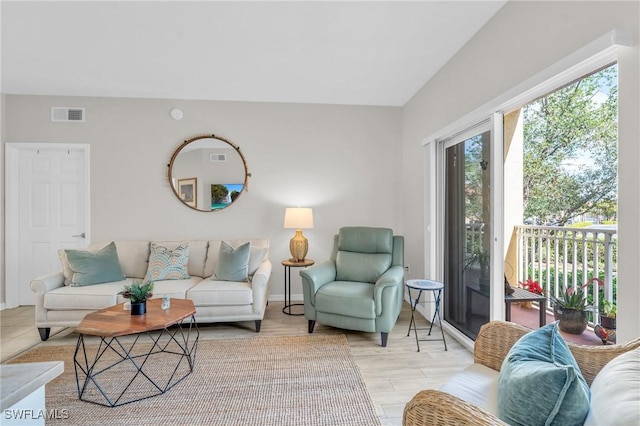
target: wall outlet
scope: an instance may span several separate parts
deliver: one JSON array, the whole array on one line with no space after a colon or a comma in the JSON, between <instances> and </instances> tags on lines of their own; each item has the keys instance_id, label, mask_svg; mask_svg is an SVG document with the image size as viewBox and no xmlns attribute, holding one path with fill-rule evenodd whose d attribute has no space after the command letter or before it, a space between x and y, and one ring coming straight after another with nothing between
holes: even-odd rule
<instances>
[{"instance_id":1,"label":"wall outlet","mask_svg":"<svg viewBox=\"0 0 640 426\"><path fill-rule=\"evenodd\" d=\"M404 270L406 274L410 274L410 265L405 265L404 268Z\"/></svg>"}]
</instances>

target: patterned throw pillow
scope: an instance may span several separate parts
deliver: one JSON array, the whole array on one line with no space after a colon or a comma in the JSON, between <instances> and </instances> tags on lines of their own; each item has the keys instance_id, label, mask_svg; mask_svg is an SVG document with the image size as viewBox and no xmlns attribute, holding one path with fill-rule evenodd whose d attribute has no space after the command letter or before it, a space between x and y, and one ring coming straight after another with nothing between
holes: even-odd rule
<instances>
[{"instance_id":1,"label":"patterned throw pillow","mask_svg":"<svg viewBox=\"0 0 640 426\"><path fill-rule=\"evenodd\" d=\"M151 243L149 262L147 271L144 281L176 280L185 279L190 278L188 271L188 258L189 254L188 243L184 242L173 250L155 243Z\"/></svg>"}]
</instances>

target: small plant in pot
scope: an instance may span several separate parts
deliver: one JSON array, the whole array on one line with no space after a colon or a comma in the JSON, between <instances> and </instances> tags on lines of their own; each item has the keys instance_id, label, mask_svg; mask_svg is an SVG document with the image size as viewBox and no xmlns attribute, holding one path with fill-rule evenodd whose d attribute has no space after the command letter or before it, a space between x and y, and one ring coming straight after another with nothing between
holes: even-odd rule
<instances>
[{"instance_id":1,"label":"small plant in pot","mask_svg":"<svg viewBox=\"0 0 640 426\"><path fill-rule=\"evenodd\" d=\"M616 324L617 308L615 303L605 300L603 303L603 311L599 313L600 320L600 324L605 328L612 330L616 330Z\"/></svg>"},{"instance_id":2,"label":"small plant in pot","mask_svg":"<svg viewBox=\"0 0 640 426\"><path fill-rule=\"evenodd\" d=\"M152 298L153 282L146 282L142 283L135 281L130 285L125 285L123 291L119 292L123 297L130 300L131 304L131 315L141 315L146 313L146 300Z\"/></svg>"},{"instance_id":3,"label":"small plant in pot","mask_svg":"<svg viewBox=\"0 0 640 426\"><path fill-rule=\"evenodd\" d=\"M582 334L587 326L589 312L593 308L588 303L585 290L591 282L595 282L602 286L604 283L598 278L592 278L585 284L577 288L570 287L566 289L564 293L557 297L549 295L554 307L554 318L559 321L559 326L560 330L573 334Z\"/></svg>"}]
</instances>

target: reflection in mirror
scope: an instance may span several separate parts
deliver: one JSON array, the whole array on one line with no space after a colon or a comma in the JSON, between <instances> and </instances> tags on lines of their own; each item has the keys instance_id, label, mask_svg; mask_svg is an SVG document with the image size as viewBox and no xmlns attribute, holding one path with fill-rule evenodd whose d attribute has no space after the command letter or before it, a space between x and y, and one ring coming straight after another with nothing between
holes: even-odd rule
<instances>
[{"instance_id":1,"label":"reflection in mirror","mask_svg":"<svg viewBox=\"0 0 640 426\"><path fill-rule=\"evenodd\" d=\"M223 138L213 135L200 135L184 141L174 152L168 165L168 178L174 193L183 204L200 211L214 211L224 209L230 205L246 190L250 174L247 169L246 162L238 146Z\"/></svg>"}]
</instances>

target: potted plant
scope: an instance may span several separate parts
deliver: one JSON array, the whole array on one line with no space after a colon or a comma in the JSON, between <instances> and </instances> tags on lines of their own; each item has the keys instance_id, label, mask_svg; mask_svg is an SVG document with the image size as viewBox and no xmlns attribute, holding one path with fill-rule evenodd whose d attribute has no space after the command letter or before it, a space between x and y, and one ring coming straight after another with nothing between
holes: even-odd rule
<instances>
[{"instance_id":1,"label":"potted plant","mask_svg":"<svg viewBox=\"0 0 640 426\"><path fill-rule=\"evenodd\" d=\"M481 289L488 291L489 290L490 282L489 270L490 266L490 251L486 250L479 246L473 249L472 253L470 253L465 262L465 269L469 268L472 264L477 264L479 268L479 274L478 283Z\"/></svg>"},{"instance_id":2,"label":"potted plant","mask_svg":"<svg viewBox=\"0 0 640 426\"><path fill-rule=\"evenodd\" d=\"M554 318L559 321L559 326L560 330L573 334L582 334L586 328L588 320L588 311L593 308L588 302L586 295L585 290L591 282L595 282L602 286L604 285L603 281L598 278L592 278L580 287L569 287L558 297L549 295L554 307Z\"/></svg>"},{"instance_id":3,"label":"potted plant","mask_svg":"<svg viewBox=\"0 0 640 426\"><path fill-rule=\"evenodd\" d=\"M142 315L146 313L146 300L152 297L153 282L146 282L142 283L135 281L130 285L125 285L123 291L119 292L123 297L129 299L131 302L131 315Z\"/></svg>"},{"instance_id":4,"label":"potted plant","mask_svg":"<svg viewBox=\"0 0 640 426\"><path fill-rule=\"evenodd\" d=\"M616 324L617 308L615 303L610 301L604 300L603 305L603 311L599 313L600 325L606 329L615 330L616 328Z\"/></svg>"}]
</instances>

